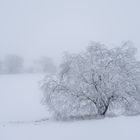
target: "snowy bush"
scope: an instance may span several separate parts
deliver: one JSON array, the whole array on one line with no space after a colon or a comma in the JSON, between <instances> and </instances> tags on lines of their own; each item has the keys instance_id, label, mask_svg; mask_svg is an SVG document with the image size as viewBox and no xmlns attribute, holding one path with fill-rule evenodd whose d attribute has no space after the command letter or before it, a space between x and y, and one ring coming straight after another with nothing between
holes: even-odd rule
<instances>
[{"instance_id":1,"label":"snowy bush","mask_svg":"<svg viewBox=\"0 0 140 140\"><path fill-rule=\"evenodd\" d=\"M107 49L105 45L95 42L90 45L85 51L78 54L67 54L64 59L60 67L60 71L58 75L45 78L41 87L44 93L44 102L52 113L57 119L80 118L95 116L104 116L110 113L108 112L115 113L116 109L120 110L121 114L127 115L127 114L131 115L139 113L140 109L140 62L135 59L136 50L133 46L131 42L125 42L122 46L115 48L111 49Z\"/></svg>"}]
</instances>

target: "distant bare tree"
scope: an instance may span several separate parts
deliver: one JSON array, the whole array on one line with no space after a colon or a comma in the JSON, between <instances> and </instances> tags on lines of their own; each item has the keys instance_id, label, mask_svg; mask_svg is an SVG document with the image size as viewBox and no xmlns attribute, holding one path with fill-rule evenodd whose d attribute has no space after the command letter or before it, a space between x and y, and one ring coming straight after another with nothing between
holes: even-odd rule
<instances>
[{"instance_id":1,"label":"distant bare tree","mask_svg":"<svg viewBox=\"0 0 140 140\"><path fill-rule=\"evenodd\" d=\"M18 73L22 72L23 68L23 58L17 55L11 54L9 56L8 54L5 58L4 62L5 68L5 72L8 73Z\"/></svg>"},{"instance_id":2,"label":"distant bare tree","mask_svg":"<svg viewBox=\"0 0 140 140\"><path fill-rule=\"evenodd\" d=\"M87 48L85 52L77 54L71 55L67 55L62 63L59 75L55 77L46 77L43 83L42 88L44 92L44 102L54 114L58 118L68 118L74 116L74 117L78 116L93 115L105 116L109 109L113 108L114 105L119 107L121 105L120 109L124 109L123 113L128 114L134 114L140 112L140 62L135 59L136 50L130 42L125 42L121 47L110 49L106 49L105 45L95 42Z\"/></svg>"},{"instance_id":3,"label":"distant bare tree","mask_svg":"<svg viewBox=\"0 0 140 140\"><path fill-rule=\"evenodd\" d=\"M0 59L0 74L3 73L3 63Z\"/></svg>"},{"instance_id":4,"label":"distant bare tree","mask_svg":"<svg viewBox=\"0 0 140 140\"><path fill-rule=\"evenodd\" d=\"M38 60L37 60L34 62L36 66L35 66L37 70L37 71L45 73L51 73L51 74L56 72L56 67L52 59L48 57L42 57Z\"/></svg>"}]
</instances>

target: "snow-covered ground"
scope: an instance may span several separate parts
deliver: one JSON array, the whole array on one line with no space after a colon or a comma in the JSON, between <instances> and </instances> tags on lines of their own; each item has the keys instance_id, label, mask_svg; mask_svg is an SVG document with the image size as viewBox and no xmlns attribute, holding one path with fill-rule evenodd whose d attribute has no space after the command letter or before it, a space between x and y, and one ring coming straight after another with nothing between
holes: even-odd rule
<instances>
[{"instance_id":1,"label":"snow-covered ground","mask_svg":"<svg viewBox=\"0 0 140 140\"><path fill-rule=\"evenodd\" d=\"M27 121L39 119L48 115L45 109L46 108L41 105L41 92L39 88L39 82L44 76L40 74L19 74L15 75L0 75L0 121L24 121L22 120Z\"/></svg>"},{"instance_id":2,"label":"snow-covered ground","mask_svg":"<svg viewBox=\"0 0 140 140\"><path fill-rule=\"evenodd\" d=\"M79 121L71 122L56 122L51 120L39 122L34 121L49 117L49 115L45 108L40 104L41 94L38 85L38 81L42 79L43 75L39 75L35 74L34 75L26 74L24 75L0 75L0 140L140 140L140 116L132 117L126 117L108 118L100 120Z\"/></svg>"},{"instance_id":3,"label":"snow-covered ground","mask_svg":"<svg viewBox=\"0 0 140 140\"><path fill-rule=\"evenodd\" d=\"M140 117L120 117L118 118L111 118L113 119L108 118L103 120L91 120L87 121L71 122L50 122L35 124L11 124L3 126L1 124L0 129L0 140L140 140Z\"/></svg>"}]
</instances>

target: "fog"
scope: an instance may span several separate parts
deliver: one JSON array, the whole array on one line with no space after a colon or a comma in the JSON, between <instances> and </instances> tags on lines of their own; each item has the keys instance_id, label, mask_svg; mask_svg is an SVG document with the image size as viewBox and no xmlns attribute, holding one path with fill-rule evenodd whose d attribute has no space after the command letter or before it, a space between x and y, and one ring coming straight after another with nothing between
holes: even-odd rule
<instances>
[{"instance_id":1,"label":"fog","mask_svg":"<svg viewBox=\"0 0 140 140\"><path fill-rule=\"evenodd\" d=\"M15 53L24 57L28 60L42 56L52 57L58 64L64 51L75 52L79 51L83 49L87 46L90 41L99 41L113 46L127 40L132 40L138 49L140 55L140 39L139 41L140 33L140 20L139 16L140 10L140 0L75 0L15 0L0 0L0 57L6 54L11 53Z\"/></svg>"}]
</instances>

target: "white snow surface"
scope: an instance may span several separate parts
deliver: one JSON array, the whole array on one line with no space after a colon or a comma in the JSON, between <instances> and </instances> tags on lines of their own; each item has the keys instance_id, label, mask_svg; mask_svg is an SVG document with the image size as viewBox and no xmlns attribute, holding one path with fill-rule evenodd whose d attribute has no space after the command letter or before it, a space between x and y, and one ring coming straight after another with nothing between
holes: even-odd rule
<instances>
[{"instance_id":1,"label":"white snow surface","mask_svg":"<svg viewBox=\"0 0 140 140\"><path fill-rule=\"evenodd\" d=\"M40 102L41 98L41 91L39 90L38 81L42 79L44 75L32 74L23 74L21 75L0 75L0 140L140 140L140 116L130 117L125 117L107 118L99 120L91 120L62 122L58 122L50 120L43 121L43 118L49 118L50 116L45 107L42 106Z\"/></svg>"},{"instance_id":2,"label":"white snow surface","mask_svg":"<svg viewBox=\"0 0 140 140\"><path fill-rule=\"evenodd\" d=\"M43 117L46 117L48 114L44 106L41 105L41 100L42 94L39 88L39 81L45 76L42 74L19 74L15 75L0 75L0 121L27 121L39 119Z\"/></svg>"}]
</instances>

